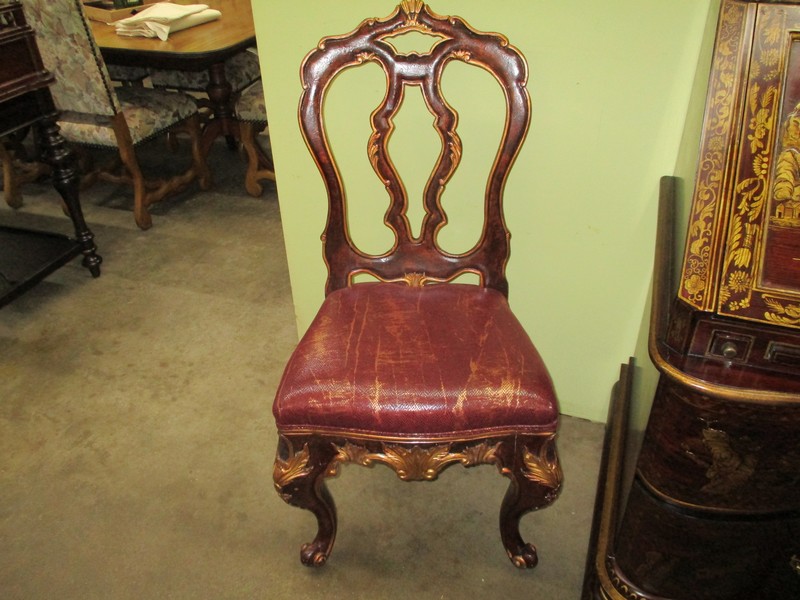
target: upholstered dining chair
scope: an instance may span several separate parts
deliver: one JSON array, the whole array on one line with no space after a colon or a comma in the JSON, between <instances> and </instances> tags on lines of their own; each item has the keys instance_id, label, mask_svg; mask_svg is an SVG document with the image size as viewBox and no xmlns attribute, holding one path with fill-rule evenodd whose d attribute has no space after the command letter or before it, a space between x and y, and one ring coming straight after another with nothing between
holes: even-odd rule
<instances>
[{"instance_id":1,"label":"upholstered dining chair","mask_svg":"<svg viewBox=\"0 0 800 600\"><path fill-rule=\"evenodd\" d=\"M108 64L106 66L111 80L126 85L133 85L140 86L144 85L144 81L149 75L149 70L143 67Z\"/></svg>"},{"instance_id":2,"label":"upholstered dining chair","mask_svg":"<svg viewBox=\"0 0 800 600\"><path fill-rule=\"evenodd\" d=\"M203 190L211 185L210 172L200 149L200 132L196 103L188 95L135 86L113 87L101 53L94 41L80 0L23 0L25 13L36 34L45 67L55 75L56 81L51 90L60 113L59 124L63 138L75 144L118 149L119 157L113 170L99 169L86 178L87 183L97 178L133 184L134 193L134 215L137 225L144 230L153 224L148 207L171 194L184 189L196 179ZM167 179L146 179L138 161L135 146L162 133L176 130L188 133L191 140L191 163L185 170Z\"/></svg>"},{"instance_id":3,"label":"upholstered dining chair","mask_svg":"<svg viewBox=\"0 0 800 600\"><path fill-rule=\"evenodd\" d=\"M264 150L257 140L258 136L267 126L267 119L262 80L259 80L243 91L236 103L235 112L236 117L239 122L241 143L246 153L248 161L245 180L245 186L248 193L258 198L264 190L260 182L266 180L275 181L275 173L271 157Z\"/></svg>"},{"instance_id":4,"label":"upholstered dining chair","mask_svg":"<svg viewBox=\"0 0 800 600\"><path fill-rule=\"evenodd\" d=\"M261 77L260 66L256 49L249 48L234 55L225 61L224 66L225 77L230 85L234 94L240 92ZM194 71L189 71L170 69L154 69L149 72L153 87L179 90L184 91L205 92L210 82L210 76L208 70Z\"/></svg>"},{"instance_id":5,"label":"upholstered dining chair","mask_svg":"<svg viewBox=\"0 0 800 600\"><path fill-rule=\"evenodd\" d=\"M348 35L324 38L305 59L301 68L303 90L299 108L300 128L323 178L328 194L328 216L323 235L324 258L328 268L326 295L318 313L288 361L273 404L279 439L273 472L275 489L287 503L312 511L318 521L316 538L301 548L301 561L308 566L326 563L336 537L337 513L325 480L346 463L389 466L401 480L433 480L449 465L493 465L511 482L500 508L500 538L513 564L524 569L537 565L536 549L522 539L518 525L523 514L554 502L563 478L556 452L558 405L552 382L540 355L509 306L505 267L509 257L509 234L502 212L503 188L528 129L530 116L526 61L503 35L476 32L460 18L437 16L419 0L405 0L387 19L367 19ZM503 90L506 114L501 138L481 203L485 217L479 242L469 251L455 255L441 249L437 236L449 220L439 199L461 160L462 146L457 130L458 116L442 95L440 83L443 71L452 61L471 65L492 74ZM395 242L389 251L378 256L357 248L348 230L347 197L325 130L322 107L330 82L343 70L369 63L377 64L386 76L386 94L371 116L372 133L365 153L390 197L383 224L391 230ZM388 153L394 120L409 86L420 88L442 146L423 193L424 216L418 235L411 232L406 191ZM390 38L409 32L440 38L428 52L401 54L393 48ZM453 282L463 274L471 274L478 283Z\"/></svg>"}]
</instances>

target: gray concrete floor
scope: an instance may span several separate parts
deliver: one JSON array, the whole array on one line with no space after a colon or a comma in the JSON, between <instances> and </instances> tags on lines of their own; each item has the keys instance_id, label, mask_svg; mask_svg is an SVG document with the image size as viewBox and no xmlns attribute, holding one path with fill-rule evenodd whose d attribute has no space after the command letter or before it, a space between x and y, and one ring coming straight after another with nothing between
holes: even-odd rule
<instances>
[{"instance_id":1,"label":"gray concrete floor","mask_svg":"<svg viewBox=\"0 0 800 600\"><path fill-rule=\"evenodd\" d=\"M102 277L93 281L76 259L0 312L0 597L4 599L299 598L406 599L536 598L576 600L580 595L604 426L565 416L558 445L566 477L562 495L552 507L522 518L523 535L540 549L540 565L531 572L518 571L508 562L499 540L497 514L507 483L492 467L447 469L436 483L403 483L388 469L347 466L329 485L339 508L339 535L329 563L318 571L300 566L299 547L316 533L312 514L284 504L272 488L271 475L276 438L270 407L283 365L297 340L275 188L271 186L259 200L245 195L242 159L219 143L212 151L216 187L208 193L192 191L154 207L154 228L144 233L135 228L126 190L100 183L83 194L84 209L104 260ZM70 233L50 185L36 182L25 187L25 207L16 211L0 206L0 223Z\"/></svg>"}]
</instances>

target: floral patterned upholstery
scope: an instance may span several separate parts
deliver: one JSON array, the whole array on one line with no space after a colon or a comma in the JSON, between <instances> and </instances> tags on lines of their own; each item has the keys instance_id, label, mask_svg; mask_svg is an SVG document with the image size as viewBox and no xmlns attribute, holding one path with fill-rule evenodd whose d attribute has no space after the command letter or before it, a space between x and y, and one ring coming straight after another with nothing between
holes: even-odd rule
<instances>
[{"instance_id":1,"label":"floral patterned upholstery","mask_svg":"<svg viewBox=\"0 0 800 600\"><path fill-rule=\"evenodd\" d=\"M234 93L239 92L261 77L260 67L258 57L254 52L247 50L235 55L225 62L225 77L231 85ZM152 70L151 75L151 81L154 87L194 91L205 91L209 84L209 75L208 70L199 71L165 70Z\"/></svg>"},{"instance_id":2,"label":"floral patterned upholstery","mask_svg":"<svg viewBox=\"0 0 800 600\"><path fill-rule=\"evenodd\" d=\"M141 67L135 67L119 65L107 65L107 67L110 77L113 81L132 82L136 82L141 81L149 75L149 71L145 68Z\"/></svg>"},{"instance_id":3,"label":"floral patterned upholstery","mask_svg":"<svg viewBox=\"0 0 800 600\"><path fill-rule=\"evenodd\" d=\"M187 95L138 87L123 87L115 90L121 105L121 109L131 135L132 141L135 145L164 131L177 122L185 119L197 112L196 103ZM108 118L98 115L90 115L66 112L59 123L62 134L68 141L90 145L117 147L117 140L113 128Z\"/></svg>"},{"instance_id":4,"label":"floral patterned upholstery","mask_svg":"<svg viewBox=\"0 0 800 600\"><path fill-rule=\"evenodd\" d=\"M45 67L57 76L51 90L56 104L60 110L73 112L112 116L119 111L120 106L113 91L110 77L93 38L88 32L81 0L23 0L23 6L27 21L37 34L37 41ZM63 48L70 48L67 53Z\"/></svg>"},{"instance_id":5,"label":"floral patterned upholstery","mask_svg":"<svg viewBox=\"0 0 800 600\"><path fill-rule=\"evenodd\" d=\"M267 119L265 102L264 98L262 81L260 79L244 91L243 91L236 104L236 116L241 121L257 123L266 123Z\"/></svg>"}]
</instances>

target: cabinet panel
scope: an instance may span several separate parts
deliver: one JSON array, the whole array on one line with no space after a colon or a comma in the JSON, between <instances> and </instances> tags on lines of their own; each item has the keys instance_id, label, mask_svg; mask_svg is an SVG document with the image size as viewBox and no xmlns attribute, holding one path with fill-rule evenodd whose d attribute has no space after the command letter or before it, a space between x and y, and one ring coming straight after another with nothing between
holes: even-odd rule
<instances>
[{"instance_id":1,"label":"cabinet panel","mask_svg":"<svg viewBox=\"0 0 800 600\"><path fill-rule=\"evenodd\" d=\"M763 4L758 7L745 94L746 100L738 148L739 152L718 295L717 312L722 315L800 328L800 6Z\"/></svg>"}]
</instances>

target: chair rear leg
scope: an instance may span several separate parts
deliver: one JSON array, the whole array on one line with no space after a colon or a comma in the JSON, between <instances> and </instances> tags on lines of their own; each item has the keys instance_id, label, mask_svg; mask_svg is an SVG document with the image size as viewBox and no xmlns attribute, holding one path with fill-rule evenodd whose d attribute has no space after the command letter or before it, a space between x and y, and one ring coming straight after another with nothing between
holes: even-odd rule
<instances>
[{"instance_id":1,"label":"chair rear leg","mask_svg":"<svg viewBox=\"0 0 800 600\"><path fill-rule=\"evenodd\" d=\"M539 563L535 545L523 541L519 529L520 518L530 511L545 507L554 501L560 490L562 475L556 454L554 436L544 438L518 439L511 448L504 449L500 466L501 473L509 477L510 483L500 509L500 530L502 542L512 563L519 568L533 568Z\"/></svg>"},{"instance_id":2,"label":"chair rear leg","mask_svg":"<svg viewBox=\"0 0 800 600\"><path fill-rule=\"evenodd\" d=\"M186 121L186 130L189 135L191 143L192 163L193 169L198 180L199 186L202 190L207 190L211 188L212 184L212 179L206 156L203 152L202 147L200 121L199 114L194 114Z\"/></svg>"},{"instance_id":3,"label":"chair rear leg","mask_svg":"<svg viewBox=\"0 0 800 600\"><path fill-rule=\"evenodd\" d=\"M137 225L140 229L145 230L149 229L152 225L152 219L148 209L146 182L142 173L133 147L125 148L120 144L120 155L124 164L130 175L134 190L134 218Z\"/></svg>"},{"instance_id":4,"label":"chair rear leg","mask_svg":"<svg viewBox=\"0 0 800 600\"><path fill-rule=\"evenodd\" d=\"M273 472L274 485L280 496L289 504L311 511L316 517L318 524L318 531L313 541L302 546L301 551L301 562L307 566L322 566L327 561L335 541L337 522L335 503L324 481L335 453L332 444L313 439L306 440L302 448L296 451L290 440L282 436L280 440Z\"/></svg>"},{"instance_id":5,"label":"chair rear leg","mask_svg":"<svg viewBox=\"0 0 800 600\"><path fill-rule=\"evenodd\" d=\"M11 208L19 208L23 205L22 195L19 189L17 177L14 168L12 153L8 152L2 142L0 142L0 161L3 167L3 172L4 194L6 202Z\"/></svg>"},{"instance_id":6,"label":"chair rear leg","mask_svg":"<svg viewBox=\"0 0 800 600\"><path fill-rule=\"evenodd\" d=\"M240 136L248 161L245 180L245 187L249 195L256 197L260 196L263 190L260 180L268 179L274 181L275 179L274 167L271 160L259 145L257 139L258 133L264 129L266 125L243 121L240 124Z\"/></svg>"},{"instance_id":7,"label":"chair rear leg","mask_svg":"<svg viewBox=\"0 0 800 600\"><path fill-rule=\"evenodd\" d=\"M117 142L120 158L132 181L134 192L134 216L137 226L144 231L152 226L152 220L148 210L148 200L146 183L136 156L135 150L127 124L122 113L117 113L112 119L112 124Z\"/></svg>"}]
</instances>

